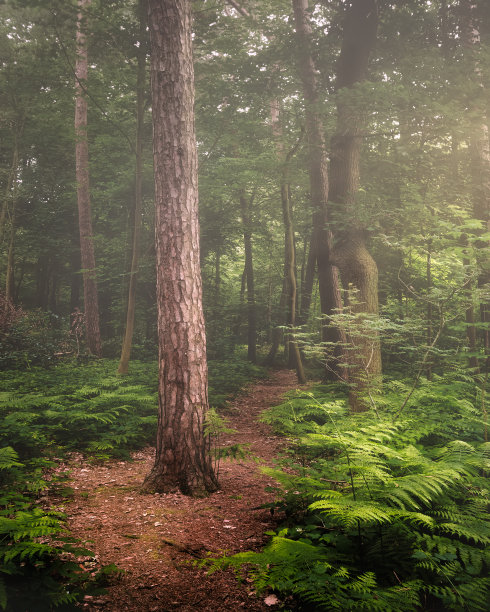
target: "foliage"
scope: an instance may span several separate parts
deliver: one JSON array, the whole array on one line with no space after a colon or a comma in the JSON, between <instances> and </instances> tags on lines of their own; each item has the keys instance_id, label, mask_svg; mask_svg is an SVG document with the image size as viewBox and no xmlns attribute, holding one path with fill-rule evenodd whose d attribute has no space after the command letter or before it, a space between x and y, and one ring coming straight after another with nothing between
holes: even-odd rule
<instances>
[{"instance_id":1,"label":"foliage","mask_svg":"<svg viewBox=\"0 0 490 612\"><path fill-rule=\"evenodd\" d=\"M271 534L272 540L262 553L249 552L210 562L212 568L250 565L258 590L272 589L283 595L294 595L301 609L378 610L486 610L490 590L489 567L490 524L487 511L489 500L487 475L490 465L490 444L483 441L484 422L473 403L469 383L452 376L426 384L412 399L412 405L405 415L393 421L402 388L388 396L381 421L372 412L353 416L347 414L345 402L330 399L331 386L314 387L312 394L298 393L282 404L269 410L264 418L294 440L293 450L283 462L285 470L265 469L281 484L276 490L278 500L269 508L285 512L286 526ZM447 404L448 397L452 404L449 411Z\"/></svg>"},{"instance_id":2,"label":"foliage","mask_svg":"<svg viewBox=\"0 0 490 612\"><path fill-rule=\"evenodd\" d=\"M155 435L157 416L157 364L132 362L130 376L121 377L116 374L116 361L105 360L83 364L75 362L61 363L50 369L35 367L23 372L8 371L0 374L0 416L2 420L0 431L0 444L10 445L24 458L42 457L48 454L70 451L82 452L99 461L112 457L127 457L130 451L152 443ZM236 360L227 362L210 362L210 403L216 407L223 407L228 399L235 394L254 376L263 375L263 370L244 361Z\"/></svg>"},{"instance_id":3,"label":"foliage","mask_svg":"<svg viewBox=\"0 0 490 612\"><path fill-rule=\"evenodd\" d=\"M119 571L113 566L105 566L98 570L94 568L94 554L70 536L65 525L65 517L60 511L43 509L35 500L32 493L47 486L39 470L33 470L29 463L24 464L19 461L17 454L12 447L0 447L0 606L1 610L16 611L35 609L41 611L59 607L63 609L82 599L84 594L101 592L101 588L109 577ZM51 464L47 461L36 463L46 470Z\"/></svg>"},{"instance_id":4,"label":"foliage","mask_svg":"<svg viewBox=\"0 0 490 612\"><path fill-rule=\"evenodd\" d=\"M132 362L130 375L124 377L116 376L117 361L101 360L82 363L74 360L48 369L34 366L25 371L13 370L1 373L0 416L2 422L0 440L0 607L12 610L63 608L79 600L83 594L96 592L100 585L118 571L112 565L94 570L93 554L71 538L66 529L63 515L59 511L43 509L36 500L41 491L63 491L59 462L64 453L72 451L83 452L91 459L102 460L112 457L128 457L131 450L153 442L157 416L157 364ZM255 376L263 375L262 369L237 359L226 363L210 363L212 386L210 396L214 405L223 407L228 399ZM214 435L223 430L219 417L213 409L210 415L210 426ZM231 446L217 451L220 456L241 456L245 449Z\"/></svg>"},{"instance_id":5,"label":"foliage","mask_svg":"<svg viewBox=\"0 0 490 612\"><path fill-rule=\"evenodd\" d=\"M59 359L59 355L72 351L71 340L63 327L63 323L57 315L39 310L26 312L11 308L8 317L4 316L0 326L0 369L25 369L34 365L46 367L54 364Z\"/></svg>"}]
</instances>

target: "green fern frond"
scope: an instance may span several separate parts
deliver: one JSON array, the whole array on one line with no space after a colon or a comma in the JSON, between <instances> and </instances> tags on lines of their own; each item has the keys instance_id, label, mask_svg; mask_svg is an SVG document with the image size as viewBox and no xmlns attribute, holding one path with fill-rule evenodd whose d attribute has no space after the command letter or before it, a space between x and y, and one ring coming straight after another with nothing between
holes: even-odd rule
<instances>
[{"instance_id":1,"label":"green fern frond","mask_svg":"<svg viewBox=\"0 0 490 612\"><path fill-rule=\"evenodd\" d=\"M6 447L0 448L0 470L6 470L13 467L22 467L23 464L18 461L18 454L12 447L8 446Z\"/></svg>"}]
</instances>

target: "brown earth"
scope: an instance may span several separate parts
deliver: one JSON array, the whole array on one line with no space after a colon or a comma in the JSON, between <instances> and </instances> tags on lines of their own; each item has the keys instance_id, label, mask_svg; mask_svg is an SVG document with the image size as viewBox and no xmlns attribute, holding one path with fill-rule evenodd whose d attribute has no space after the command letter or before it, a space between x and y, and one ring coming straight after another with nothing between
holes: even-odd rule
<instances>
[{"instance_id":1,"label":"brown earth","mask_svg":"<svg viewBox=\"0 0 490 612\"><path fill-rule=\"evenodd\" d=\"M83 541L95 552L97 561L102 564L114 563L126 572L108 590L105 596L88 598L83 605L84 610L156 612L174 611L185 612L196 610L213 612L246 610L255 611L277 609L274 596L256 595L249 579L239 584L231 571L220 571L210 575L192 564L197 558L261 549L268 539L263 533L275 526L271 513L258 507L273 500L273 493L264 491L266 486L275 482L260 473L260 464L271 464L287 441L274 435L269 427L258 420L261 412L268 407L279 403L286 392L298 386L293 371L273 371L269 378L253 384L232 402L226 410L227 424L237 432L225 435L221 443L248 445L252 454L259 458L259 463L251 459L220 462L220 490L206 498L196 499L177 494L141 494L140 487L153 462L154 449L149 448L135 454L132 462L118 461L98 466L78 463L72 467L72 484L75 496L66 509L72 533Z\"/></svg>"}]
</instances>

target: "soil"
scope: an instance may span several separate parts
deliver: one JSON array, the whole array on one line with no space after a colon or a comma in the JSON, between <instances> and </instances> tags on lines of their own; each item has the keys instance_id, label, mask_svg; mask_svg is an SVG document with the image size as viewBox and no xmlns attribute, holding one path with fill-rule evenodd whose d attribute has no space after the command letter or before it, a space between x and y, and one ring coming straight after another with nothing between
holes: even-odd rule
<instances>
[{"instance_id":1,"label":"soil","mask_svg":"<svg viewBox=\"0 0 490 612\"><path fill-rule=\"evenodd\" d=\"M72 466L73 499L66 508L71 532L83 541L95 552L98 563L107 564L114 563L125 572L109 589L105 596L85 598L84 610L156 612L175 611L258 611L278 609L276 596L257 595L250 580L246 578L240 585L232 571L219 571L209 575L191 562L204 557L261 549L269 538L263 533L276 525L269 510L259 507L275 498L265 487L277 484L260 472L260 464L271 465L286 443L285 439L275 436L267 425L259 421L260 413L267 407L280 403L286 392L298 387L294 373L290 371L273 371L268 379L256 382L229 404L225 412L227 423L237 433L225 435L222 444L246 444L259 462L249 458L237 461L227 460L221 462L219 479L221 490L207 497L198 499L176 494L142 494L140 487L153 462L154 449L150 448L134 454L133 461L117 461L99 466L81 463Z\"/></svg>"}]
</instances>

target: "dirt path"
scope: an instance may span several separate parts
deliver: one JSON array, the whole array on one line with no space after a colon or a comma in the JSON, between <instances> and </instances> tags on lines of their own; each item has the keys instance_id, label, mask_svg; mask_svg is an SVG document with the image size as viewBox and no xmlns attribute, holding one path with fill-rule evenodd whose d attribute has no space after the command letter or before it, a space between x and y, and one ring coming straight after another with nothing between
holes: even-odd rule
<instances>
[{"instance_id":1,"label":"dirt path","mask_svg":"<svg viewBox=\"0 0 490 612\"><path fill-rule=\"evenodd\" d=\"M238 584L231 572L217 572L210 576L188 563L209 553L217 555L261 548L267 539L262 533L273 527L270 512L255 508L272 499L263 489L271 480L260 474L258 464L251 461L222 461L220 473L221 490L205 499L192 499L179 494L141 495L139 488L153 461L153 448L134 454L135 462L115 462L102 466L78 465L71 470L75 495L67 510L71 532L84 541L91 540L89 546L102 564L114 563L127 572L109 591L106 596L88 599L84 605L85 610L156 612L177 610L183 612L196 610L218 612L245 610L256 611L274 609L253 593L252 584ZM258 422L258 417L265 408L280 402L284 393L297 387L294 372L276 371L266 380L257 382L231 403L227 413L228 425L238 433L224 437L223 443L249 444L251 452L269 465L284 444L283 440L273 435L266 425Z\"/></svg>"}]
</instances>

